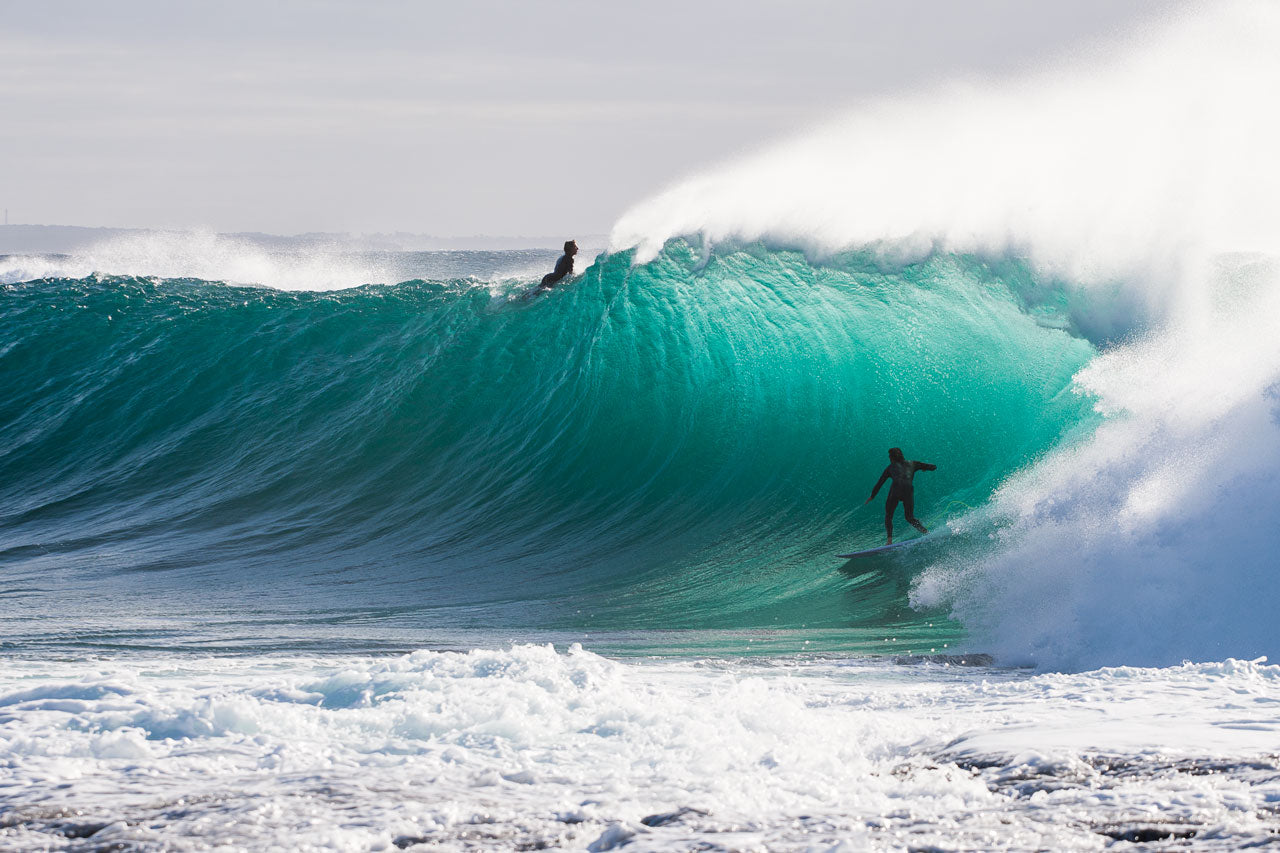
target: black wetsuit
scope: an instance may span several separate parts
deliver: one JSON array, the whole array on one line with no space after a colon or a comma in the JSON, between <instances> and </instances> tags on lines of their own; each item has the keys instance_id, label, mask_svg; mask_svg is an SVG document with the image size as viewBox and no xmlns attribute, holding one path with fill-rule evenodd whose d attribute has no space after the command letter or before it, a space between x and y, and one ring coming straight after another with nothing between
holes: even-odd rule
<instances>
[{"instance_id":1,"label":"black wetsuit","mask_svg":"<svg viewBox=\"0 0 1280 853\"><path fill-rule=\"evenodd\" d=\"M914 497L913 476L918 471L936 471L936 465L917 461L905 460L901 462L891 462L886 468L870 494L872 500L886 480L892 480L887 497L885 508L885 523L891 537L892 518L899 502L902 503L906 520L913 526L922 532L926 532L925 528L914 516Z\"/></svg>"},{"instance_id":2,"label":"black wetsuit","mask_svg":"<svg viewBox=\"0 0 1280 853\"><path fill-rule=\"evenodd\" d=\"M574 257L566 252L558 260L553 272L546 275L541 281L540 287L545 288L549 288L573 272Z\"/></svg>"}]
</instances>

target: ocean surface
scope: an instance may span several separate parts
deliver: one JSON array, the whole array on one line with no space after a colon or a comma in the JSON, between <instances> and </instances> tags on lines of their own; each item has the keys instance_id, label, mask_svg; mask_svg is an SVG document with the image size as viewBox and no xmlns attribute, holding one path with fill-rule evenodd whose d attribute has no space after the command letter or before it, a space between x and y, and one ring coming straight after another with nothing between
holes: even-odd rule
<instances>
[{"instance_id":1,"label":"ocean surface","mask_svg":"<svg viewBox=\"0 0 1280 853\"><path fill-rule=\"evenodd\" d=\"M985 525L896 554L842 565L833 555L883 543L882 509L862 506L895 444L940 467L921 479L918 514L936 526L968 517L1012 472L1098 422L1089 399L1071 389L1071 377L1098 352L1059 312L1026 305L1027 271L949 255L891 272L856 254L819 268L793 252L734 252L708 261L679 241L658 260L636 267L629 252L600 259L570 286L531 298L529 281L490 282L466 276L296 293L199 280L96 275L15 282L2 295L5 385L1 466L11 638L22 648L48 653L151 648L158 640L196 650L259 643L264 631L290 642L381 649L392 636L448 643L471 631L552 632L614 644L680 648L702 635L712 650L749 629L769 629L775 650L930 651L959 639L962 629L943 612L912 610L905 594L912 577L941 553L974 547ZM449 261L480 272L491 256L463 254ZM411 254L396 260L405 266L441 259Z\"/></svg>"},{"instance_id":2,"label":"ocean surface","mask_svg":"<svg viewBox=\"0 0 1280 853\"><path fill-rule=\"evenodd\" d=\"M801 252L752 246L711 250L694 238L674 240L646 264L629 251L598 255L572 283L529 296L555 252L339 254L313 264L400 271L402 282L307 291L186 277L85 272L78 257L0 258L0 524L4 669L0 677L0 846L15 850L174 850L617 849L639 850L1094 849L1123 840L1224 850L1274 842L1280 822L1280 669L1259 659L1267 644L1235 646L1244 659L1134 660L1081 670L1026 637L1018 647L928 591L1033 537L1040 522L1013 519L1003 493L1112 424L1078 377L1135 330L1097 320L1117 302L1039 277L1025 261L940 252L902 264L859 250L813 262ZM917 515L941 534L917 546L848 562L833 555L882 542L882 505L862 506L893 444L940 467L918 475ZM291 274L296 259L262 256L254 269Z\"/></svg>"},{"instance_id":3,"label":"ocean surface","mask_svg":"<svg viewBox=\"0 0 1280 853\"><path fill-rule=\"evenodd\" d=\"M374 252L199 234L130 234L64 255L0 253L0 850L12 851L448 850L727 851L1264 849L1280 845L1280 507L1280 115L1280 12L1265 2L1192 9L1094 66L897 97L677 183L622 215L607 243L579 254L576 277L547 293L533 292L556 251ZM934 534L913 546L850 561L834 556L884 542L882 502L863 505L893 446L938 468L916 476L916 513Z\"/></svg>"}]
</instances>

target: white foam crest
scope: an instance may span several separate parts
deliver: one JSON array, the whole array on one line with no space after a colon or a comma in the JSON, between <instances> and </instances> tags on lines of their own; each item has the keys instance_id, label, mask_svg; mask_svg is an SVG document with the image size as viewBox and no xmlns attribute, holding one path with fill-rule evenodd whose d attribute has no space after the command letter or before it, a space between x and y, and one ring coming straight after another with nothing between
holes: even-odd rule
<instances>
[{"instance_id":1,"label":"white foam crest","mask_svg":"<svg viewBox=\"0 0 1280 853\"><path fill-rule=\"evenodd\" d=\"M0 257L0 284L12 284L46 278L82 278L93 271L69 272L73 267L77 270L83 270L83 265L75 263L68 258L54 255L29 255L16 254Z\"/></svg>"},{"instance_id":2,"label":"white foam crest","mask_svg":"<svg viewBox=\"0 0 1280 853\"><path fill-rule=\"evenodd\" d=\"M281 290L337 290L372 283L395 283L394 271L360 259L339 245L271 246L208 231L173 232L157 231L108 239L65 256L43 255L13 255L0 259L0 282L10 283L41 278L82 278L95 273L143 277L186 278L270 287Z\"/></svg>"},{"instance_id":3,"label":"white foam crest","mask_svg":"<svg viewBox=\"0 0 1280 853\"><path fill-rule=\"evenodd\" d=\"M760 241L799 247L819 255L853 247L877 246L908 258L930 250L1027 255L1047 273L1080 282L1122 280L1143 288L1157 317L1184 296L1185 273L1207 254L1225 250L1275 250L1280 247L1280 173L1273 154L1280 123L1273 93L1280 90L1280 7L1259 1L1205 7L1137 38L1087 69L1065 65L1013 83L950 85L936 92L867 105L842 121L685 181L625 213L611 233L611 250L636 247L638 261L648 260L673 236L700 234L709 241Z\"/></svg>"}]
</instances>

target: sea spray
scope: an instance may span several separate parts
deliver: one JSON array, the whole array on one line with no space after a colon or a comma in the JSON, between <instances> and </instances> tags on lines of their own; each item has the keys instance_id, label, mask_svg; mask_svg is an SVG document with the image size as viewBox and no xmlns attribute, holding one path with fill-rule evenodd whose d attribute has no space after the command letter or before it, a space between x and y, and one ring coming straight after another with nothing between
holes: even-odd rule
<instances>
[{"instance_id":1,"label":"sea spray","mask_svg":"<svg viewBox=\"0 0 1280 853\"><path fill-rule=\"evenodd\" d=\"M919 577L912 600L922 608L948 607L972 632L974 642L1000 652L1005 660L1064 668L1280 654L1280 628L1267 610L1279 597L1274 516L1279 505L1275 387L1280 387L1280 337L1276 333L1280 220L1280 173L1271 149L1280 127L1272 93L1280 87L1280 12L1272 3L1240 2L1186 8L1095 59L1091 68L1068 63L999 85L970 84L868 105L831 125L683 182L628 211L612 231L615 250L634 246L641 262L677 235L699 235L707 245L751 243L798 248L820 261L850 250L870 253L892 268L946 252L1024 258L1039 279L1069 282L1059 293L1074 293L1075 325L1108 351L1079 374L1072 390L1095 402L1104 422L1095 434L1079 433L1011 477L963 528L989 539L988 548L959 547Z\"/></svg>"}]
</instances>

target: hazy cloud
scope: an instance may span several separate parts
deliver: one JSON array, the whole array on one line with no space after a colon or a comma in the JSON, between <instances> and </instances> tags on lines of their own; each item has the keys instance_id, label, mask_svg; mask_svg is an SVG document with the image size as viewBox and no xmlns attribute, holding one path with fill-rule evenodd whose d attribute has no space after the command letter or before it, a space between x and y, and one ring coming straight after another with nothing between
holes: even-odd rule
<instances>
[{"instance_id":1,"label":"hazy cloud","mask_svg":"<svg viewBox=\"0 0 1280 853\"><path fill-rule=\"evenodd\" d=\"M587 3L247 2L10 2L0 4L0 200L16 221L137 226L207 226L224 230L412 230L445 234L603 232L626 205L689 170L828 115L858 99L969 75L1007 73L1096 38L1168 4L1138 0L1065 4L910 2L732 2L616 4Z\"/></svg>"}]
</instances>

